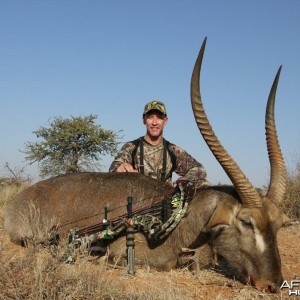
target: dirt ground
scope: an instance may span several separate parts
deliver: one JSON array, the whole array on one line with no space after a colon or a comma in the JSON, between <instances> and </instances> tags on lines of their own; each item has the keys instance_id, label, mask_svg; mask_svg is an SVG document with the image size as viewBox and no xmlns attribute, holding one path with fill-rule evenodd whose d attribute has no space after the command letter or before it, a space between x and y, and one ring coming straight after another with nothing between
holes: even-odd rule
<instances>
[{"instance_id":1,"label":"dirt ground","mask_svg":"<svg viewBox=\"0 0 300 300\"><path fill-rule=\"evenodd\" d=\"M205 299L300 299L300 296L289 296L289 288L283 289L276 295L263 293L250 286L246 286L236 281L227 278L211 270L205 270L196 275L192 274L188 269L174 270L170 272L159 272L144 268L137 268L135 277L127 275L126 270L122 270L106 268L105 278L112 281L118 280L117 288L123 290L123 293L131 293L135 290L143 291L150 297L145 297L145 299L192 299L196 300ZM278 238L279 249L282 261L282 271L284 279L290 283L291 280L300 280L300 261L299 257L300 253L299 249L300 241L300 225L294 225L292 226L283 228L279 231ZM28 250L10 243L6 234L1 228L0 230L0 245L2 261L12 261L19 257L27 255ZM99 263L94 259L90 259L87 263L86 268L91 272L99 267ZM61 271L60 276L64 276L63 272L75 272L79 265L66 265ZM153 297L149 296L152 292ZM134 299L143 299L141 298L131 298ZM156 298L155 294L160 296ZM162 296L164 292L166 296Z\"/></svg>"}]
</instances>

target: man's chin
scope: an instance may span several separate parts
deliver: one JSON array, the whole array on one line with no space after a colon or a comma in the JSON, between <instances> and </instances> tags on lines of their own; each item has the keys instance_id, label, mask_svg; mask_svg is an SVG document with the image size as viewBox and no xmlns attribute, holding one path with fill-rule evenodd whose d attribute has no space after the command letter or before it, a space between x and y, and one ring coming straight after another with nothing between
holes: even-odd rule
<instances>
[{"instance_id":1,"label":"man's chin","mask_svg":"<svg viewBox=\"0 0 300 300\"><path fill-rule=\"evenodd\" d=\"M150 131L149 135L154 138L160 138L158 137L162 136L162 132L160 131Z\"/></svg>"},{"instance_id":2,"label":"man's chin","mask_svg":"<svg viewBox=\"0 0 300 300\"><path fill-rule=\"evenodd\" d=\"M151 140L159 140L161 137L161 135L152 135L150 136Z\"/></svg>"}]
</instances>

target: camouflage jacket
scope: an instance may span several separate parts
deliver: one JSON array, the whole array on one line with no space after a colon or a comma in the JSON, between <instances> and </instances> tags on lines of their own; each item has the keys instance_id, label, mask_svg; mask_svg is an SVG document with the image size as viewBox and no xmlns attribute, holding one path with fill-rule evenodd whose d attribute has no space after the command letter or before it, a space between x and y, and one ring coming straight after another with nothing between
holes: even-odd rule
<instances>
[{"instance_id":1,"label":"camouflage jacket","mask_svg":"<svg viewBox=\"0 0 300 300\"><path fill-rule=\"evenodd\" d=\"M197 161L183 149L174 144L167 142L167 144L163 143L154 146L148 143L143 138L143 156L144 164L143 162L144 169L143 173L147 176L157 179L162 179L164 145L167 145L168 149L166 152L166 167L164 181L172 185L172 173L173 171L180 176L192 182L197 187L210 185L206 178L206 172L202 164ZM110 172L114 172L122 163L129 163L141 173L140 146L136 146L136 140L124 144L119 153L111 165L109 169Z\"/></svg>"}]
</instances>

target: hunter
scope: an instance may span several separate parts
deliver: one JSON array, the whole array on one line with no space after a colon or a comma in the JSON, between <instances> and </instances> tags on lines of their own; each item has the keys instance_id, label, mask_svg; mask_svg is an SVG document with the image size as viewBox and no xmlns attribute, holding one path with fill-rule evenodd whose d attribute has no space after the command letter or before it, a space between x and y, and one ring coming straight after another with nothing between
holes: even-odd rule
<instances>
[{"instance_id":1,"label":"hunter","mask_svg":"<svg viewBox=\"0 0 300 300\"><path fill-rule=\"evenodd\" d=\"M145 105L142 118L143 123L146 127L146 135L135 140L125 143L109 168L109 172L138 172L156 179L172 184L172 173L175 172L179 177L176 181L188 181L197 188L210 185L206 178L206 172L202 164L200 163L183 149L167 141L163 136L163 130L168 122L167 112L164 103L154 100Z\"/></svg>"}]
</instances>

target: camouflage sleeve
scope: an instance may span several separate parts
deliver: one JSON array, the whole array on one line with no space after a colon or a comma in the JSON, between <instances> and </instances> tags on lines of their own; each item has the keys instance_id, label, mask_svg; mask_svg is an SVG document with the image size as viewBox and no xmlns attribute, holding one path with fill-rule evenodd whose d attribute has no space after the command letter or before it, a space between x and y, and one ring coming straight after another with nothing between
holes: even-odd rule
<instances>
[{"instance_id":1,"label":"camouflage sleeve","mask_svg":"<svg viewBox=\"0 0 300 300\"><path fill-rule=\"evenodd\" d=\"M129 142L128 142L123 145L118 154L115 158L113 162L111 164L109 168L109 172L115 172L118 167L122 164L124 163L128 163L132 165L132 154L133 150L135 147L133 143Z\"/></svg>"},{"instance_id":2,"label":"camouflage sleeve","mask_svg":"<svg viewBox=\"0 0 300 300\"><path fill-rule=\"evenodd\" d=\"M196 187L209 186L210 184L207 180L206 178L207 174L205 169L201 163L200 163L183 149L175 145L171 145L173 151L176 157L176 167L174 171L175 173L193 183Z\"/></svg>"}]
</instances>

